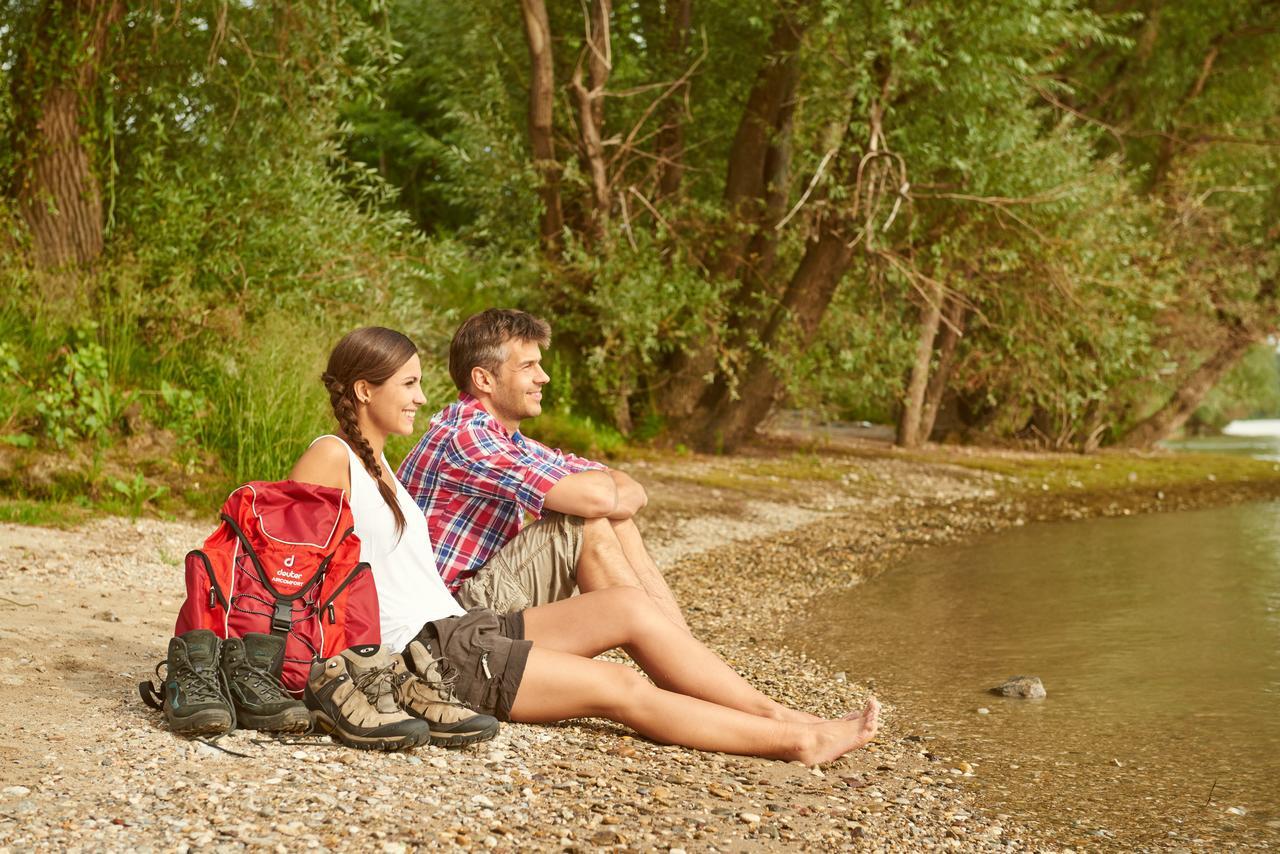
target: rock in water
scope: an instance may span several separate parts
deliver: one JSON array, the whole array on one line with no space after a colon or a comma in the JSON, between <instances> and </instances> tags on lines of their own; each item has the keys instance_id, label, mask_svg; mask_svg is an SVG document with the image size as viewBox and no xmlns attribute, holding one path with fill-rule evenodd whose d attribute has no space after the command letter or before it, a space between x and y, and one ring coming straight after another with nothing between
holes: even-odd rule
<instances>
[{"instance_id":1,"label":"rock in water","mask_svg":"<svg viewBox=\"0 0 1280 854\"><path fill-rule=\"evenodd\" d=\"M1040 678L1035 676L1014 676L1009 678L1001 685L990 689L991 693L1002 696L1031 699L1038 699L1046 697L1046 691Z\"/></svg>"}]
</instances>

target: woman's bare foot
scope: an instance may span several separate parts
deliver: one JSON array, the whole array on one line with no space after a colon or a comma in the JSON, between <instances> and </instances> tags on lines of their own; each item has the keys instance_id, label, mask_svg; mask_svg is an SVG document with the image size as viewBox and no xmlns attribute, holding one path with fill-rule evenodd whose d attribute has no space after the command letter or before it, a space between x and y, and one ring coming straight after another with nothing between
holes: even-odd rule
<instances>
[{"instance_id":1,"label":"woman's bare foot","mask_svg":"<svg viewBox=\"0 0 1280 854\"><path fill-rule=\"evenodd\" d=\"M863 709L838 720L811 725L812 737L806 745L799 750L795 758L807 765L816 765L833 760L853 750L863 747L873 739L878 729L881 706L876 698L871 697Z\"/></svg>"}]
</instances>

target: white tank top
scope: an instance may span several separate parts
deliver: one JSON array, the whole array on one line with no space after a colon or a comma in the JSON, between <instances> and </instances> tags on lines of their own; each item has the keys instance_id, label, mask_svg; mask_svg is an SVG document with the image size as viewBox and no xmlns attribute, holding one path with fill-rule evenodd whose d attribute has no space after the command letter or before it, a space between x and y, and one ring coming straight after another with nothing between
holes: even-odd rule
<instances>
[{"instance_id":1,"label":"white tank top","mask_svg":"<svg viewBox=\"0 0 1280 854\"><path fill-rule=\"evenodd\" d=\"M337 436L319 436L313 443L329 438L342 443L348 454L351 488L349 498L356 533L361 543L360 560L370 563L378 595L382 643L399 652L413 639L426 622L465 613L446 588L437 571L428 528L422 511L399 482L395 482L396 498L406 521L402 535L397 538L394 515L380 493L376 482L347 443ZM391 470L384 456L380 463Z\"/></svg>"}]
</instances>

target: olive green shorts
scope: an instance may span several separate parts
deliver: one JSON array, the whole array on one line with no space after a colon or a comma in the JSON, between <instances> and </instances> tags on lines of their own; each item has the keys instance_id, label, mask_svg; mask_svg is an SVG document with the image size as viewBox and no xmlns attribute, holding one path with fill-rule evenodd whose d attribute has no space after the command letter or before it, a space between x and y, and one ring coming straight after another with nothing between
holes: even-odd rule
<instances>
[{"instance_id":1,"label":"olive green shorts","mask_svg":"<svg viewBox=\"0 0 1280 854\"><path fill-rule=\"evenodd\" d=\"M489 608L500 613L509 613L569 598L576 590L576 569L583 545L583 518L548 511L542 518L526 526L455 592L455 598L466 609Z\"/></svg>"},{"instance_id":2,"label":"olive green shorts","mask_svg":"<svg viewBox=\"0 0 1280 854\"><path fill-rule=\"evenodd\" d=\"M475 609L464 615L445 618L427 623L417 637L434 657L443 658L450 664L454 677L453 690L458 700L475 711L509 722L511 708L519 688L532 645L524 636L523 613L499 614L487 609Z\"/></svg>"}]
</instances>

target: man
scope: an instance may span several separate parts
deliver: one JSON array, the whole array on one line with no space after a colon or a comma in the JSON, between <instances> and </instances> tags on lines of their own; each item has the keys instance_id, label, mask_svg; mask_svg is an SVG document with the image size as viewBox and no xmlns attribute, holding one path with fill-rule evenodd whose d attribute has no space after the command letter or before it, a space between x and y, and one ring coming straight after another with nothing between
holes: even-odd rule
<instances>
[{"instance_id":1,"label":"man","mask_svg":"<svg viewBox=\"0 0 1280 854\"><path fill-rule=\"evenodd\" d=\"M435 415L424 435L396 473L426 515L440 574L465 608L482 607L509 612L568 598L577 588L585 592L615 586L640 586L674 623L688 627L665 580L644 547L633 517L648 501L643 488L629 476L592 461L553 450L519 433L521 421L541 414L542 389L550 379L541 366L541 349L550 343L550 327L545 321L516 310L489 309L464 321L450 345L449 372L459 392L459 400ZM525 513L538 519L522 526Z\"/></svg>"}]
</instances>

